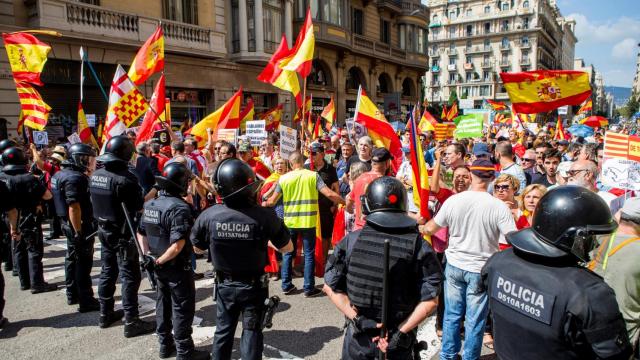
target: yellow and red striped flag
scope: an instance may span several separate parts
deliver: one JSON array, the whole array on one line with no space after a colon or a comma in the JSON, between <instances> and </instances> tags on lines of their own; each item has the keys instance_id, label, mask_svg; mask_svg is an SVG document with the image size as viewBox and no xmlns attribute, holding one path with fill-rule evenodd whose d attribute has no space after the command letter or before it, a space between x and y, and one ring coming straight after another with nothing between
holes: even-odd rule
<instances>
[{"instance_id":1,"label":"yellow and red striped flag","mask_svg":"<svg viewBox=\"0 0 640 360\"><path fill-rule=\"evenodd\" d=\"M306 118L311 110L311 96L306 96L306 99L303 107L301 107L297 110L293 120L294 124L301 122L302 120Z\"/></svg>"},{"instance_id":2,"label":"yellow and red striped flag","mask_svg":"<svg viewBox=\"0 0 640 360\"><path fill-rule=\"evenodd\" d=\"M9 62L15 82L26 82L40 86L44 85L40 79L40 75L47 60L47 56L51 49L49 45L40 41L33 35L23 32L15 32L17 33L2 34L3 39ZM51 35L55 34L60 35L54 32Z\"/></svg>"},{"instance_id":3,"label":"yellow and red striped flag","mask_svg":"<svg viewBox=\"0 0 640 360\"><path fill-rule=\"evenodd\" d=\"M82 102L78 102L78 107L77 132L82 142L82 143L92 145L97 148L98 145L93 134L91 129L88 124L85 113L82 106Z\"/></svg>"},{"instance_id":4,"label":"yellow and red striped flag","mask_svg":"<svg viewBox=\"0 0 640 360\"><path fill-rule=\"evenodd\" d=\"M325 106L321 114L322 118L326 119L327 123L326 124L326 128L329 132L332 127L336 119L336 114L333 95L331 97L330 102Z\"/></svg>"},{"instance_id":5,"label":"yellow and red striped flag","mask_svg":"<svg viewBox=\"0 0 640 360\"><path fill-rule=\"evenodd\" d=\"M294 71L298 73L304 78L308 76L311 71L315 45L315 39L314 30L310 8L308 8L305 21L299 32L296 42L291 51L290 55L280 61L278 65L281 69L285 70Z\"/></svg>"},{"instance_id":6,"label":"yellow and red striped flag","mask_svg":"<svg viewBox=\"0 0 640 360\"><path fill-rule=\"evenodd\" d=\"M447 120L450 121L454 121L455 118L458 117L459 113L457 103L454 102L449 111L447 114Z\"/></svg>"},{"instance_id":7,"label":"yellow and red striped flag","mask_svg":"<svg viewBox=\"0 0 640 360\"><path fill-rule=\"evenodd\" d=\"M21 114L24 126L40 131L44 129L47 123L49 114L51 109L43 100L41 96L38 92L32 85L25 82L15 82L21 106Z\"/></svg>"},{"instance_id":8,"label":"yellow and red striped flag","mask_svg":"<svg viewBox=\"0 0 640 360\"><path fill-rule=\"evenodd\" d=\"M578 105L590 97L592 93L589 80L589 75L585 72L569 70L538 70L529 72L513 73L499 73L511 100L514 111L518 113L530 114L548 112L565 105Z\"/></svg>"},{"instance_id":9,"label":"yellow and red striped flag","mask_svg":"<svg viewBox=\"0 0 640 360\"><path fill-rule=\"evenodd\" d=\"M590 98L583 103L577 113L577 115L579 115L587 112L592 110L593 104L592 106L592 101Z\"/></svg>"},{"instance_id":10,"label":"yellow and red striped flag","mask_svg":"<svg viewBox=\"0 0 640 360\"><path fill-rule=\"evenodd\" d=\"M488 99L485 101L491 106L494 111L499 111L506 110L507 108L506 104L503 102L496 101Z\"/></svg>"},{"instance_id":11,"label":"yellow and red striped flag","mask_svg":"<svg viewBox=\"0 0 640 360\"><path fill-rule=\"evenodd\" d=\"M627 135L608 131L605 134L604 145L604 149L603 158L610 158L629 159L629 135Z\"/></svg>"},{"instance_id":12,"label":"yellow and red striped flag","mask_svg":"<svg viewBox=\"0 0 640 360\"><path fill-rule=\"evenodd\" d=\"M244 131L246 127L246 121L254 120L255 113L254 104L252 98L249 99L237 118L230 118L222 120L218 126L218 129L241 129L241 131Z\"/></svg>"},{"instance_id":13,"label":"yellow and red striped flag","mask_svg":"<svg viewBox=\"0 0 640 360\"><path fill-rule=\"evenodd\" d=\"M555 132L554 136L554 140L567 140L563 126L560 116L558 116Z\"/></svg>"},{"instance_id":14,"label":"yellow and red striped flag","mask_svg":"<svg viewBox=\"0 0 640 360\"><path fill-rule=\"evenodd\" d=\"M426 219L430 219L430 213L428 208L429 202L429 194L430 190L429 181L429 176L419 136L419 132L414 115L415 111L412 111L410 115L410 151L413 180L413 200L416 206L419 210L420 216Z\"/></svg>"},{"instance_id":15,"label":"yellow and red striped flag","mask_svg":"<svg viewBox=\"0 0 640 360\"><path fill-rule=\"evenodd\" d=\"M158 26L155 32L150 36L137 53L130 67L128 74L129 78L137 85L144 83L151 75L164 69L164 40L162 27Z\"/></svg>"},{"instance_id":16,"label":"yellow and red striped flag","mask_svg":"<svg viewBox=\"0 0 640 360\"><path fill-rule=\"evenodd\" d=\"M435 125L438 124L437 120L430 114L428 110L425 109L418 125L418 129L420 133L424 133L428 131L435 131Z\"/></svg>"},{"instance_id":17,"label":"yellow and red striped flag","mask_svg":"<svg viewBox=\"0 0 640 360\"><path fill-rule=\"evenodd\" d=\"M441 120L444 121L446 121L449 112L447 108L447 105L443 105L441 116Z\"/></svg>"},{"instance_id":18,"label":"yellow and red striped flag","mask_svg":"<svg viewBox=\"0 0 640 360\"><path fill-rule=\"evenodd\" d=\"M286 91L291 92L295 99L298 107L302 107L302 101L300 87L298 77L295 71L284 70L279 67L279 63L292 53L288 47L285 36L283 35L279 46L272 56L268 63L260 74L258 75L257 79L263 82L271 84L274 86Z\"/></svg>"},{"instance_id":19,"label":"yellow and red striped flag","mask_svg":"<svg viewBox=\"0 0 640 360\"><path fill-rule=\"evenodd\" d=\"M198 148L202 148L206 143L208 137L207 128L211 128L214 132L217 131L219 124L223 121L230 118L232 119L239 118L240 114L241 101L242 97L242 86L228 101L215 111L204 118L194 126L187 130L187 133L192 135L198 143Z\"/></svg>"}]
</instances>

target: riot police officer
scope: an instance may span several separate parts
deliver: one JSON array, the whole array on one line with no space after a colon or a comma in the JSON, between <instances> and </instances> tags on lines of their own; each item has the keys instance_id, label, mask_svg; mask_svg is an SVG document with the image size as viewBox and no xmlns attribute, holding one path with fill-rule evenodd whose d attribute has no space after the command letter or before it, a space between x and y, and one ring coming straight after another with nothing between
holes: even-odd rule
<instances>
[{"instance_id":1,"label":"riot police officer","mask_svg":"<svg viewBox=\"0 0 640 360\"><path fill-rule=\"evenodd\" d=\"M151 200L145 204L139 230L142 240L141 246L145 252L143 267L154 271L157 281L156 316L156 329L160 346L160 358L167 358L177 349L177 359L193 359L208 358L208 353L195 350L192 338L192 323L195 311L195 285L191 270L191 246L189 239L193 218L190 207L181 197L186 195L191 174L184 164L175 162L166 165L161 176L155 176L157 186L160 190L158 198Z\"/></svg>"},{"instance_id":2,"label":"riot police officer","mask_svg":"<svg viewBox=\"0 0 640 360\"><path fill-rule=\"evenodd\" d=\"M217 193L221 196L223 203L209 208L197 218L191 233L191 241L197 251L209 248L216 273L216 286L214 290L217 309L216 331L213 343L212 359L230 359L238 319L241 314L244 322L241 343L241 355L243 359L261 359L263 350L262 317L266 311L264 303L268 296L268 278L264 271L267 259L267 246L269 242L282 253L290 252L293 248L287 228L272 208L265 208L257 206L257 191L260 184L250 166L236 158L229 158L220 162L212 178Z\"/></svg>"},{"instance_id":3,"label":"riot police officer","mask_svg":"<svg viewBox=\"0 0 640 360\"><path fill-rule=\"evenodd\" d=\"M17 211L15 207L15 203L14 198L9 190L9 188L5 178L0 175L0 198L3 200L0 203L0 212L4 218L6 214L7 220L11 222L11 226L7 226L6 228L0 228L0 236L11 236L11 232L18 233L17 226ZM9 322L3 315L5 303L4 295L5 283L2 271L0 271L0 330ZM2 261L2 253L4 249L0 246L0 264Z\"/></svg>"},{"instance_id":4,"label":"riot police officer","mask_svg":"<svg viewBox=\"0 0 640 360\"><path fill-rule=\"evenodd\" d=\"M482 270L483 284L487 288L493 324L495 350L500 359L628 359L631 352L624 321L619 311L613 290L598 276L580 265L589 261L589 252L595 248L597 235L612 234L617 226L606 203L595 193L577 186L562 186L548 192L539 201L533 219L532 227L508 234L507 239L512 248L495 254L489 259Z\"/></svg>"},{"instance_id":5,"label":"riot police officer","mask_svg":"<svg viewBox=\"0 0 640 360\"><path fill-rule=\"evenodd\" d=\"M9 230L8 221L5 214L2 214L0 218L0 249L1 259L5 262L4 267L5 272L14 270L13 275L18 276L17 272L13 268L13 256L11 236L10 237ZM2 176L2 165L1 154L7 149L18 145L15 141L8 139L4 139L0 141L0 179Z\"/></svg>"},{"instance_id":6,"label":"riot police officer","mask_svg":"<svg viewBox=\"0 0 640 360\"><path fill-rule=\"evenodd\" d=\"M52 195L43 182L28 172L28 161L22 149L14 146L2 152L3 170L2 177L6 180L9 190L15 196L20 195L20 201L16 203L18 211L18 234L12 234L14 245L14 258L20 281L22 291L30 288L33 294L57 290L57 285L49 284L44 281L42 260L44 251L43 244L43 236L41 227L42 217L42 201L51 199Z\"/></svg>"},{"instance_id":7,"label":"riot police officer","mask_svg":"<svg viewBox=\"0 0 640 360\"><path fill-rule=\"evenodd\" d=\"M385 176L375 180L369 185L363 198L363 212L366 216L366 224L362 229L348 234L335 248L326 265L324 290L330 299L347 318L347 327L342 352L342 359L374 359L379 353L377 347L386 352L388 359L413 359L416 343L417 326L436 309L442 278L440 265L431 246L418 234L416 221L407 216L407 196L405 188L399 180ZM389 283L389 314L387 321L388 336L376 346L373 339L379 336L382 313L384 243L386 239L390 240Z\"/></svg>"},{"instance_id":8,"label":"riot police officer","mask_svg":"<svg viewBox=\"0 0 640 360\"><path fill-rule=\"evenodd\" d=\"M69 147L67 159L61 163L61 170L54 175L51 180L51 187L53 194L56 213L60 220L62 229L67 239L67 252L65 260L65 276L67 301L69 305L79 304L78 312L91 312L99 309L99 303L94 297L90 275L93 264L94 236L90 236L95 230L93 215L93 209L88 187L89 183L88 173L94 165L96 151L90 146L79 142Z\"/></svg>"},{"instance_id":9,"label":"riot police officer","mask_svg":"<svg viewBox=\"0 0 640 360\"><path fill-rule=\"evenodd\" d=\"M126 227L126 221L122 206L123 202L130 214L135 214L143 209L143 195L136 176L129 168L128 163L134 152L133 142L126 136L114 136L105 144L105 153L96 159L105 166L92 174L89 187L92 203L101 205L94 208L94 216L98 223L98 236L102 246L101 255L102 267L99 280L98 291L100 306L100 328L106 328L125 316L124 336L128 338L152 332L154 328L153 323L140 321L138 309L138 292L141 281L140 263L134 237ZM122 299L123 311L114 311L114 294L119 272L122 283Z\"/></svg>"}]
</instances>

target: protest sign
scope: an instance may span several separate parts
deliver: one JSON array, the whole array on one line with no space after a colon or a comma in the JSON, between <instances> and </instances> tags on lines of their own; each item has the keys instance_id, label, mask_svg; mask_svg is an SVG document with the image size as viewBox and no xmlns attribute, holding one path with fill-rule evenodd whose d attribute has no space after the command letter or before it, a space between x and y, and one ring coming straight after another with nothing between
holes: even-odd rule
<instances>
[{"instance_id":1,"label":"protest sign","mask_svg":"<svg viewBox=\"0 0 640 360\"><path fill-rule=\"evenodd\" d=\"M85 115L86 117L87 123L89 127L95 127L96 125L96 114L87 114Z\"/></svg>"},{"instance_id":2,"label":"protest sign","mask_svg":"<svg viewBox=\"0 0 640 360\"><path fill-rule=\"evenodd\" d=\"M158 130L153 133L152 139L154 139L158 140L161 146L165 146L170 145L171 141L168 131L169 130L163 129L162 130Z\"/></svg>"},{"instance_id":3,"label":"protest sign","mask_svg":"<svg viewBox=\"0 0 640 360\"><path fill-rule=\"evenodd\" d=\"M635 161L616 158L605 159L602 169L602 183L605 185L623 189L640 191L640 163Z\"/></svg>"},{"instance_id":4,"label":"protest sign","mask_svg":"<svg viewBox=\"0 0 640 360\"><path fill-rule=\"evenodd\" d=\"M357 143L357 142L361 137L366 135L368 133L367 132L366 128L362 125L356 122L347 120L346 122L346 126L349 134L351 137L352 132L353 132L355 139L352 140Z\"/></svg>"},{"instance_id":5,"label":"protest sign","mask_svg":"<svg viewBox=\"0 0 640 360\"><path fill-rule=\"evenodd\" d=\"M218 129L217 134L217 140L222 140L226 141L235 145L237 145L237 137L238 129Z\"/></svg>"},{"instance_id":6,"label":"protest sign","mask_svg":"<svg viewBox=\"0 0 640 360\"><path fill-rule=\"evenodd\" d=\"M282 158L288 160L290 154L296 150L297 136L297 132L295 129L282 125L281 125L279 129L280 133L280 153Z\"/></svg>"},{"instance_id":7,"label":"protest sign","mask_svg":"<svg viewBox=\"0 0 640 360\"><path fill-rule=\"evenodd\" d=\"M74 132L74 133L67 137L68 140L70 144L81 143L82 141L78 134Z\"/></svg>"},{"instance_id":8,"label":"protest sign","mask_svg":"<svg viewBox=\"0 0 640 360\"><path fill-rule=\"evenodd\" d=\"M45 131L32 131L33 139L34 144L39 145L48 145L49 142L48 137L48 133Z\"/></svg>"},{"instance_id":9,"label":"protest sign","mask_svg":"<svg viewBox=\"0 0 640 360\"><path fill-rule=\"evenodd\" d=\"M458 117L459 121L456 128L454 132L454 138L458 139L467 138L482 137L483 123L484 119L481 114L470 114Z\"/></svg>"},{"instance_id":10,"label":"protest sign","mask_svg":"<svg viewBox=\"0 0 640 360\"><path fill-rule=\"evenodd\" d=\"M246 121L246 134L250 140L251 146L259 146L261 142L265 139L267 135L265 129L266 124L264 120L256 120L252 121Z\"/></svg>"},{"instance_id":11,"label":"protest sign","mask_svg":"<svg viewBox=\"0 0 640 360\"><path fill-rule=\"evenodd\" d=\"M459 108L462 109L473 109L474 107L474 100L472 99L459 99Z\"/></svg>"}]
</instances>

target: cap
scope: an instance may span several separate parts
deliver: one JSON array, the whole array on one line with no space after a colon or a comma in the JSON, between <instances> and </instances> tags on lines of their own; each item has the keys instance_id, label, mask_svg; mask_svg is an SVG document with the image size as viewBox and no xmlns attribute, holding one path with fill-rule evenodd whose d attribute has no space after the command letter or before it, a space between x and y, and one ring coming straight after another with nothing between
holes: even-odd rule
<instances>
[{"instance_id":1,"label":"cap","mask_svg":"<svg viewBox=\"0 0 640 360\"><path fill-rule=\"evenodd\" d=\"M389 151L385 148L375 148L372 153L372 161L375 162L383 162L387 160L393 159L393 157Z\"/></svg>"},{"instance_id":2,"label":"cap","mask_svg":"<svg viewBox=\"0 0 640 360\"><path fill-rule=\"evenodd\" d=\"M621 219L626 220L630 220L637 223L640 223L640 198L636 197L626 200L621 210Z\"/></svg>"},{"instance_id":3,"label":"cap","mask_svg":"<svg viewBox=\"0 0 640 360\"><path fill-rule=\"evenodd\" d=\"M325 151L324 145L318 142L313 142L310 146L310 151L316 153Z\"/></svg>"},{"instance_id":4,"label":"cap","mask_svg":"<svg viewBox=\"0 0 640 360\"><path fill-rule=\"evenodd\" d=\"M248 152L252 151L252 149L249 143L244 142L238 146L237 152Z\"/></svg>"},{"instance_id":5,"label":"cap","mask_svg":"<svg viewBox=\"0 0 640 360\"><path fill-rule=\"evenodd\" d=\"M484 179L489 179L495 176L495 168L492 162L488 160L484 159L478 159L473 162L470 168L472 174Z\"/></svg>"},{"instance_id":6,"label":"cap","mask_svg":"<svg viewBox=\"0 0 640 360\"><path fill-rule=\"evenodd\" d=\"M479 142L481 143L478 143L474 144L472 152L473 152L473 155L477 156L481 156L485 155L490 156L491 154L488 149L488 145L485 143Z\"/></svg>"},{"instance_id":7,"label":"cap","mask_svg":"<svg viewBox=\"0 0 640 360\"><path fill-rule=\"evenodd\" d=\"M58 154L60 154L63 158L66 154L66 151L65 147L61 145L58 145L54 147L53 151L53 153Z\"/></svg>"},{"instance_id":8,"label":"cap","mask_svg":"<svg viewBox=\"0 0 640 360\"><path fill-rule=\"evenodd\" d=\"M52 158L56 160L61 163L64 161L64 157L60 154L56 152L55 152L51 155L51 159Z\"/></svg>"}]
</instances>

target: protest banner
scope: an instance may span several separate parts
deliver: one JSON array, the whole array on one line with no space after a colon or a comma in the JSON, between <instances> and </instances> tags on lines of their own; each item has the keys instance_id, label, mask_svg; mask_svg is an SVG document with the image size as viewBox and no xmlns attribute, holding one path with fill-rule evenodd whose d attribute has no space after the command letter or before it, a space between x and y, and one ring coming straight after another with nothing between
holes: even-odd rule
<instances>
[{"instance_id":1,"label":"protest banner","mask_svg":"<svg viewBox=\"0 0 640 360\"><path fill-rule=\"evenodd\" d=\"M217 140L222 140L226 141L235 145L237 145L237 139L238 129L218 129L217 134Z\"/></svg>"},{"instance_id":2,"label":"protest banner","mask_svg":"<svg viewBox=\"0 0 640 360\"><path fill-rule=\"evenodd\" d=\"M82 142L80 136L76 133L75 132L66 138L68 139L68 140L70 144L73 144Z\"/></svg>"},{"instance_id":3,"label":"protest banner","mask_svg":"<svg viewBox=\"0 0 640 360\"><path fill-rule=\"evenodd\" d=\"M246 121L246 135L250 140L251 146L259 146L262 141L266 138L267 134L265 130L266 124L265 120L256 120L252 121Z\"/></svg>"},{"instance_id":4,"label":"protest banner","mask_svg":"<svg viewBox=\"0 0 640 360\"><path fill-rule=\"evenodd\" d=\"M483 124L484 118L481 114L469 114L469 115L458 116L459 121L456 128L454 132L454 138L457 139L467 138L482 137Z\"/></svg>"},{"instance_id":5,"label":"protest banner","mask_svg":"<svg viewBox=\"0 0 640 360\"><path fill-rule=\"evenodd\" d=\"M95 127L96 125L96 114L85 114L87 122L87 125L90 127Z\"/></svg>"},{"instance_id":6,"label":"protest banner","mask_svg":"<svg viewBox=\"0 0 640 360\"><path fill-rule=\"evenodd\" d=\"M602 169L602 184L622 189L640 191L640 163L635 161L616 158L605 159Z\"/></svg>"},{"instance_id":7,"label":"protest banner","mask_svg":"<svg viewBox=\"0 0 640 360\"><path fill-rule=\"evenodd\" d=\"M367 135L367 131L365 127L361 124L357 123L352 120L346 120L346 125L349 135L353 132L355 139L352 140L356 143L363 136Z\"/></svg>"},{"instance_id":8,"label":"protest banner","mask_svg":"<svg viewBox=\"0 0 640 360\"><path fill-rule=\"evenodd\" d=\"M33 131L32 136L33 134L33 140L34 144L39 145L49 145L48 134L46 131Z\"/></svg>"},{"instance_id":9,"label":"protest banner","mask_svg":"<svg viewBox=\"0 0 640 360\"><path fill-rule=\"evenodd\" d=\"M279 132L280 130L280 154L283 159L288 159L290 154L296 150L297 136L297 131L294 129L280 124Z\"/></svg>"}]
</instances>

